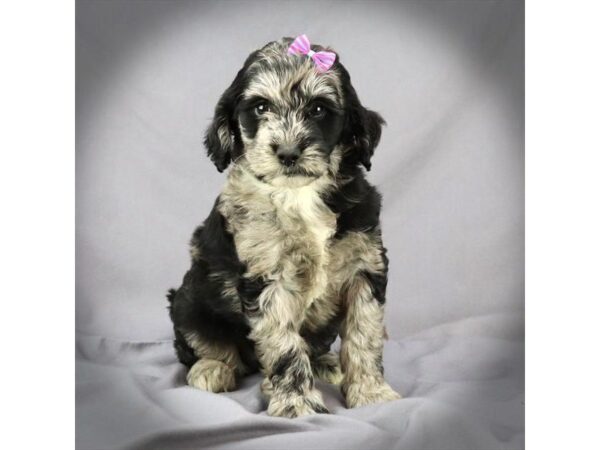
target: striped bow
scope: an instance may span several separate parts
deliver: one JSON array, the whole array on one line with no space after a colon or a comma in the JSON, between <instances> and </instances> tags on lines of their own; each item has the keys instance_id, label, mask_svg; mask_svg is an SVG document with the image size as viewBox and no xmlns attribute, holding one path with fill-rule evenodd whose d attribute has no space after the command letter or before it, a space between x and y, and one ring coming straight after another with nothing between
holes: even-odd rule
<instances>
[{"instance_id":1,"label":"striped bow","mask_svg":"<svg viewBox=\"0 0 600 450\"><path fill-rule=\"evenodd\" d=\"M335 61L336 55L334 52L320 51L316 52L312 50L311 51L310 42L306 35L303 34L297 37L292 43L288 49L288 55L306 55L312 59L316 67L319 72L325 72L331 68Z\"/></svg>"}]
</instances>

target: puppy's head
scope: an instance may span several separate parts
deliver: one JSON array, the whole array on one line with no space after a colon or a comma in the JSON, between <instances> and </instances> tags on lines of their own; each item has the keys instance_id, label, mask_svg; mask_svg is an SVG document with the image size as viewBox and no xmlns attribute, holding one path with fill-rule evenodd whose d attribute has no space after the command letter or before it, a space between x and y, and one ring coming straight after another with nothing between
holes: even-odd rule
<instances>
[{"instance_id":1,"label":"puppy's head","mask_svg":"<svg viewBox=\"0 0 600 450\"><path fill-rule=\"evenodd\" d=\"M351 83L350 76L338 58L329 70L322 73L317 70L312 60L306 56L287 55L287 50L293 40L286 38L270 43L250 55L232 83L223 94L216 107L213 121L206 134L205 143L209 155L219 171L225 170L232 160L244 157L250 170L259 178L270 183L284 183L290 179L310 181L327 173L335 173L342 157L345 164L362 165L368 170L373 152L379 141L383 120L380 115L363 107ZM314 51L324 50L320 45L312 45Z\"/></svg>"}]
</instances>

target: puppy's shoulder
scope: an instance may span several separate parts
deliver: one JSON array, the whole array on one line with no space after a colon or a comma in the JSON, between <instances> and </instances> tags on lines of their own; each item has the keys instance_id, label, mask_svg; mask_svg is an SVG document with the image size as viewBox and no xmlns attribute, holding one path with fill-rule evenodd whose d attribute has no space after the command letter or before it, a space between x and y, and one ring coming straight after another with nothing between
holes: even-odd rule
<instances>
[{"instance_id":1,"label":"puppy's shoulder","mask_svg":"<svg viewBox=\"0 0 600 450\"><path fill-rule=\"evenodd\" d=\"M210 213L202 225L197 227L192 236L190 243L190 251L193 262L202 260L206 262L211 266L234 271L238 269L240 264L235 247L235 244L226 219L219 209L220 201L220 197L217 197Z\"/></svg>"},{"instance_id":2,"label":"puppy's shoulder","mask_svg":"<svg viewBox=\"0 0 600 450\"><path fill-rule=\"evenodd\" d=\"M351 231L370 231L375 229L379 226L382 197L376 188L367 181L362 170L357 167L351 167L341 173L336 188L327 193L324 200L331 210L338 215L335 237L339 238Z\"/></svg>"}]
</instances>

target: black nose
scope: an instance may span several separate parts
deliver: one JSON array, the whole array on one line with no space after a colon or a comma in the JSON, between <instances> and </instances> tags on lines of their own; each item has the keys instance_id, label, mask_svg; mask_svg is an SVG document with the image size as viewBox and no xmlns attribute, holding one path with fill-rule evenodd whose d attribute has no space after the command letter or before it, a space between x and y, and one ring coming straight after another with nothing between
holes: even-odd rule
<instances>
[{"instance_id":1,"label":"black nose","mask_svg":"<svg viewBox=\"0 0 600 450\"><path fill-rule=\"evenodd\" d=\"M284 166L289 167L295 165L300 156L301 152L298 146L292 145L279 145L276 151L276 154L279 160Z\"/></svg>"}]
</instances>

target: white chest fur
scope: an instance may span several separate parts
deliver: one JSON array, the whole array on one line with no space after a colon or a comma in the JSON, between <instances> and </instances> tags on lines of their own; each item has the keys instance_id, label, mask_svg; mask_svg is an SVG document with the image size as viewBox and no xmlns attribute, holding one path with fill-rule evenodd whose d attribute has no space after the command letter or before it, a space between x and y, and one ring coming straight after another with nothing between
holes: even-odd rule
<instances>
[{"instance_id":1,"label":"white chest fur","mask_svg":"<svg viewBox=\"0 0 600 450\"><path fill-rule=\"evenodd\" d=\"M310 185L299 188L291 189L278 188L271 193L271 198L278 218L282 228L288 230L291 234L290 238L294 239L294 233L299 232L298 238L304 237L323 250L329 239L335 231L335 216L325 205L314 186Z\"/></svg>"},{"instance_id":2,"label":"white chest fur","mask_svg":"<svg viewBox=\"0 0 600 450\"><path fill-rule=\"evenodd\" d=\"M247 265L248 275L261 277L282 283L285 287L310 303L324 292L327 284L326 266L329 258L329 244L336 227L336 216L323 202L320 193L324 187L324 182L319 181L300 187L276 187L250 179L243 174L232 178L222 193L219 209L227 220L235 242L239 258Z\"/></svg>"}]
</instances>

